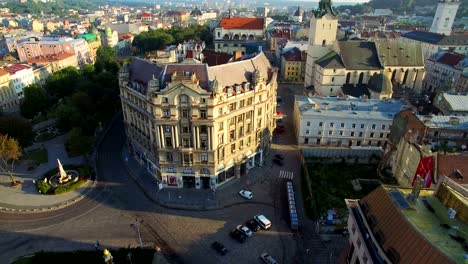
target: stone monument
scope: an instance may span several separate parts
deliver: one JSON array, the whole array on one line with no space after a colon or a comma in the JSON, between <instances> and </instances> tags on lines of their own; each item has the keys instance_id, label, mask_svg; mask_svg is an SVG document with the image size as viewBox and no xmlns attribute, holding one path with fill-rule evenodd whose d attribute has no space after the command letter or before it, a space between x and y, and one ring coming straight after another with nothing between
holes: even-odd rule
<instances>
[{"instance_id":1,"label":"stone monument","mask_svg":"<svg viewBox=\"0 0 468 264\"><path fill-rule=\"evenodd\" d=\"M58 163L59 172L58 173L59 178L58 180L60 184L66 183L72 179L72 176L67 174L63 168L63 167L59 159L57 159Z\"/></svg>"}]
</instances>

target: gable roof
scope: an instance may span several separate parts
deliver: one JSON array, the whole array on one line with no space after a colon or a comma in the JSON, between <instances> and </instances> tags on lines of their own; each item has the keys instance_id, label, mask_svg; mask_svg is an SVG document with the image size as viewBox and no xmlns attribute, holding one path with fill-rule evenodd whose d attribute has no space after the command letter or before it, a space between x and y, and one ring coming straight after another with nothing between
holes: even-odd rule
<instances>
[{"instance_id":1,"label":"gable roof","mask_svg":"<svg viewBox=\"0 0 468 264\"><path fill-rule=\"evenodd\" d=\"M405 217L393 201L389 193L383 186L380 186L362 199L359 204L366 203L368 208L368 216L375 219L375 224L371 229L382 233L384 239L381 246L387 253L391 247L399 254L402 263L450 263L454 262L450 259L427 240L425 238Z\"/></svg>"},{"instance_id":2,"label":"gable roof","mask_svg":"<svg viewBox=\"0 0 468 264\"><path fill-rule=\"evenodd\" d=\"M444 52L444 53L437 56L435 60L440 63L451 66L456 66L459 62L465 58L465 56L461 54L450 52Z\"/></svg>"},{"instance_id":3,"label":"gable roof","mask_svg":"<svg viewBox=\"0 0 468 264\"><path fill-rule=\"evenodd\" d=\"M150 61L138 58L135 58L131 64L130 62L129 69L129 77L130 81L137 82L146 86L149 81L154 78L159 78L163 70L162 67Z\"/></svg>"},{"instance_id":4,"label":"gable roof","mask_svg":"<svg viewBox=\"0 0 468 264\"><path fill-rule=\"evenodd\" d=\"M264 27L264 18L247 18L241 17L229 18L225 17L220 21L218 26L223 28L226 29L245 29L262 30Z\"/></svg>"},{"instance_id":5,"label":"gable roof","mask_svg":"<svg viewBox=\"0 0 468 264\"><path fill-rule=\"evenodd\" d=\"M468 45L468 35L450 35L448 36L436 33L421 31L412 31L402 35L402 37L415 40L418 41L432 44L437 45Z\"/></svg>"},{"instance_id":6,"label":"gable roof","mask_svg":"<svg viewBox=\"0 0 468 264\"><path fill-rule=\"evenodd\" d=\"M270 73L271 65L267 57L262 52L252 58L245 60L230 63L222 65L214 66L209 68L209 76L210 80L216 80L223 86L221 87L231 86L245 82L251 82L251 77L252 73L255 69L259 70L265 79L268 79Z\"/></svg>"},{"instance_id":7,"label":"gable roof","mask_svg":"<svg viewBox=\"0 0 468 264\"><path fill-rule=\"evenodd\" d=\"M345 68L342 60L340 56L335 51L331 51L325 55L321 58L315 61L315 62L323 68L328 68L341 69Z\"/></svg>"},{"instance_id":8,"label":"gable roof","mask_svg":"<svg viewBox=\"0 0 468 264\"><path fill-rule=\"evenodd\" d=\"M209 67L224 64L228 63L233 57L233 55L227 53L214 51L215 50L205 49L202 52L204 56L203 59L203 63L207 63Z\"/></svg>"},{"instance_id":9,"label":"gable roof","mask_svg":"<svg viewBox=\"0 0 468 264\"><path fill-rule=\"evenodd\" d=\"M351 70L377 70L382 68L379 60L376 46L374 42L364 41L338 41L341 58L346 69Z\"/></svg>"},{"instance_id":10,"label":"gable roof","mask_svg":"<svg viewBox=\"0 0 468 264\"><path fill-rule=\"evenodd\" d=\"M193 63L176 63L172 64L166 64L163 74L162 79L162 83L164 87L171 79L172 74L176 71L177 76L184 76L184 72L195 73L199 82L199 86L208 91L212 90L209 84L208 73L208 68L207 64Z\"/></svg>"},{"instance_id":11,"label":"gable roof","mask_svg":"<svg viewBox=\"0 0 468 264\"><path fill-rule=\"evenodd\" d=\"M30 66L23 64L13 64L13 65L5 67L4 70L8 72L13 75L22 70L31 68Z\"/></svg>"},{"instance_id":12,"label":"gable roof","mask_svg":"<svg viewBox=\"0 0 468 264\"><path fill-rule=\"evenodd\" d=\"M399 41L385 41L381 42L375 42L378 49L378 53L381 61L384 67L387 66L424 66L424 62L422 49L420 43L408 42L404 43Z\"/></svg>"},{"instance_id":13,"label":"gable roof","mask_svg":"<svg viewBox=\"0 0 468 264\"><path fill-rule=\"evenodd\" d=\"M302 59L302 52L296 47L292 47L294 48L289 49L281 55L283 56L286 61L301 61Z\"/></svg>"}]
</instances>

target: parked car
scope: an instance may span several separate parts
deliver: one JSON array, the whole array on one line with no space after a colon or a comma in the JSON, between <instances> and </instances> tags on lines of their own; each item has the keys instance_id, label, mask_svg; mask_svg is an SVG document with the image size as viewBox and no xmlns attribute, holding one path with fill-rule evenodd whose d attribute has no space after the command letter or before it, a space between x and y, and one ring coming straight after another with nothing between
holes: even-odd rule
<instances>
[{"instance_id":1,"label":"parked car","mask_svg":"<svg viewBox=\"0 0 468 264\"><path fill-rule=\"evenodd\" d=\"M245 190L241 190L240 192L239 190L239 194L243 197L249 200L253 198L253 193L250 191Z\"/></svg>"},{"instance_id":2,"label":"parked car","mask_svg":"<svg viewBox=\"0 0 468 264\"><path fill-rule=\"evenodd\" d=\"M244 243L246 239L246 236L240 231L236 229L233 230L229 233L232 238L236 240L240 243Z\"/></svg>"},{"instance_id":3,"label":"parked car","mask_svg":"<svg viewBox=\"0 0 468 264\"><path fill-rule=\"evenodd\" d=\"M282 102L282 100L281 96L277 96L276 99L278 103L281 102Z\"/></svg>"},{"instance_id":4,"label":"parked car","mask_svg":"<svg viewBox=\"0 0 468 264\"><path fill-rule=\"evenodd\" d=\"M261 229L268 230L271 226L271 222L263 215L259 214L254 216L255 221L263 228Z\"/></svg>"},{"instance_id":5,"label":"parked car","mask_svg":"<svg viewBox=\"0 0 468 264\"><path fill-rule=\"evenodd\" d=\"M249 228L243 225L239 225L235 228L238 230L242 232L245 236L250 237L251 237L253 233L252 232Z\"/></svg>"},{"instance_id":6,"label":"parked car","mask_svg":"<svg viewBox=\"0 0 468 264\"><path fill-rule=\"evenodd\" d=\"M279 123L277 123L276 129L277 133L281 134L285 131L285 127L283 123L281 122Z\"/></svg>"},{"instance_id":7,"label":"parked car","mask_svg":"<svg viewBox=\"0 0 468 264\"><path fill-rule=\"evenodd\" d=\"M226 255L228 251L226 247L224 245L217 241L216 241L212 243L212 248L216 250L219 254L224 255Z\"/></svg>"},{"instance_id":8,"label":"parked car","mask_svg":"<svg viewBox=\"0 0 468 264\"><path fill-rule=\"evenodd\" d=\"M264 263L269 264L278 264L278 263L272 256L267 253L264 253L260 255L260 258Z\"/></svg>"},{"instance_id":9,"label":"parked car","mask_svg":"<svg viewBox=\"0 0 468 264\"><path fill-rule=\"evenodd\" d=\"M246 222L246 226L252 231L256 232L260 230L261 228L259 224L257 223L255 219L251 219Z\"/></svg>"},{"instance_id":10,"label":"parked car","mask_svg":"<svg viewBox=\"0 0 468 264\"><path fill-rule=\"evenodd\" d=\"M273 159L273 163L279 166L284 166L284 164L283 160L277 159Z\"/></svg>"}]
</instances>

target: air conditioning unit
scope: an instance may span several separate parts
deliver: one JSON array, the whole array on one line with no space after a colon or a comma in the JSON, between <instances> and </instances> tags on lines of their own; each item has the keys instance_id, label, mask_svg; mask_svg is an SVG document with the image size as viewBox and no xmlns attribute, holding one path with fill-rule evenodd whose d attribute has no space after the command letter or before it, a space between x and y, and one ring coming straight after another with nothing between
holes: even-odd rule
<instances>
[{"instance_id":1,"label":"air conditioning unit","mask_svg":"<svg viewBox=\"0 0 468 264\"><path fill-rule=\"evenodd\" d=\"M454 219L456 215L457 211L452 208L449 208L447 212L447 214L449 218L450 219Z\"/></svg>"}]
</instances>

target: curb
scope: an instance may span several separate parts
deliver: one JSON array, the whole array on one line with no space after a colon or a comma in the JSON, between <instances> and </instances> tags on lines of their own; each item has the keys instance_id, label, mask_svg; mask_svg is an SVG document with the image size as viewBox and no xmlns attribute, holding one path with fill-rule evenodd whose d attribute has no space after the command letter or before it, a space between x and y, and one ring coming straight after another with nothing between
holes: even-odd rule
<instances>
[{"instance_id":1,"label":"curb","mask_svg":"<svg viewBox=\"0 0 468 264\"><path fill-rule=\"evenodd\" d=\"M236 206L245 204L262 205L267 206L274 207L274 205L268 203L251 201L236 202L230 203L225 203L219 206L220 202L217 206L211 206L201 205L191 206L175 204L163 203L158 200L153 198L143 185L137 180L139 176L135 176L131 169L129 168L128 163L123 161L125 169L127 173L142 191L147 198L155 203L160 206L168 209L172 209L184 211L212 211L219 210Z\"/></svg>"},{"instance_id":2,"label":"curb","mask_svg":"<svg viewBox=\"0 0 468 264\"><path fill-rule=\"evenodd\" d=\"M10 207L4 207L0 206L0 212L11 213L40 213L53 211L57 210L62 209L78 202L84 198L92 190L93 190L97 183L98 176L97 165L97 158L99 153L98 150L103 140L114 123L116 121L117 117L121 115L121 110L114 115L114 116L104 130L100 137L97 141L94 150L94 161L93 168L95 173L94 175L94 179L89 189L83 193L71 199L61 203L43 207L18 208ZM90 184L88 182L79 188L85 187Z\"/></svg>"}]
</instances>

